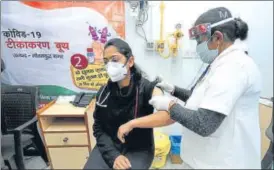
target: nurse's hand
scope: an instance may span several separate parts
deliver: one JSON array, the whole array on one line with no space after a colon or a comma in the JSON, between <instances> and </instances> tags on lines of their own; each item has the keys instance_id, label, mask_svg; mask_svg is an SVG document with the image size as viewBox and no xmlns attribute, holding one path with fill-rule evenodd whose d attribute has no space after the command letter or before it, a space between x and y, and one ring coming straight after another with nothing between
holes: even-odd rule
<instances>
[{"instance_id":1,"label":"nurse's hand","mask_svg":"<svg viewBox=\"0 0 274 170\"><path fill-rule=\"evenodd\" d=\"M154 96L150 99L152 100L149 100L149 104L153 106L156 110L161 111L169 111L170 104L173 102L174 102L172 98L168 96L164 95L165 96Z\"/></svg>"},{"instance_id":2,"label":"nurse's hand","mask_svg":"<svg viewBox=\"0 0 274 170\"><path fill-rule=\"evenodd\" d=\"M120 126L118 130L117 135L118 139L123 143L125 143L125 136L129 134L128 133L132 131L133 128L130 121Z\"/></svg>"},{"instance_id":3,"label":"nurse's hand","mask_svg":"<svg viewBox=\"0 0 274 170\"><path fill-rule=\"evenodd\" d=\"M121 155L117 157L114 162L113 169L130 169L131 167L130 161L125 156Z\"/></svg>"},{"instance_id":4,"label":"nurse's hand","mask_svg":"<svg viewBox=\"0 0 274 170\"><path fill-rule=\"evenodd\" d=\"M162 76L158 76L157 78L158 78L160 82L156 84L156 86L169 93L173 93L175 89L175 86L163 80Z\"/></svg>"}]
</instances>

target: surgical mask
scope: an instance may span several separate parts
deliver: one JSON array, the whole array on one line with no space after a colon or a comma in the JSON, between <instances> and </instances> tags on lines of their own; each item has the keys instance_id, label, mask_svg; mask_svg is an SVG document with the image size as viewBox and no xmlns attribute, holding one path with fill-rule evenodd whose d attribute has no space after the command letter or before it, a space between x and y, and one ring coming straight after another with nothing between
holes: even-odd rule
<instances>
[{"instance_id":1,"label":"surgical mask","mask_svg":"<svg viewBox=\"0 0 274 170\"><path fill-rule=\"evenodd\" d=\"M215 59L218 55L219 53L218 48L213 50L211 50L209 49L207 43L208 45L208 41L205 41L200 44L198 46L197 44L196 51L200 57L203 62L209 64L211 64Z\"/></svg>"},{"instance_id":2,"label":"surgical mask","mask_svg":"<svg viewBox=\"0 0 274 170\"><path fill-rule=\"evenodd\" d=\"M122 80L126 77L127 73L127 67L126 69L125 64L120 63L116 62L110 62L112 61L108 62L107 67L107 72L112 82L117 82Z\"/></svg>"}]
</instances>

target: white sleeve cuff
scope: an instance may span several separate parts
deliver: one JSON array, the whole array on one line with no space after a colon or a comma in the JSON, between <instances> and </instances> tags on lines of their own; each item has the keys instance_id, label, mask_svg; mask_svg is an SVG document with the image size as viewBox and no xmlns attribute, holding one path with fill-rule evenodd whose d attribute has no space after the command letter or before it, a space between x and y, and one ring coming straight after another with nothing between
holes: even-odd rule
<instances>
[{"instance_id":1,"label":"white sleeve cuff","mask_svg":"<svg viewBox=\"0 0 274 170\"><path fill-rule=\"evenodd\" d=\"M199 108L205 109L217 112L223 114L227 116L229 115L229 111L230 109L224 105L220 103L209 101L205 101L203 102L202 102Z\"/></svg>"}]
</instances>

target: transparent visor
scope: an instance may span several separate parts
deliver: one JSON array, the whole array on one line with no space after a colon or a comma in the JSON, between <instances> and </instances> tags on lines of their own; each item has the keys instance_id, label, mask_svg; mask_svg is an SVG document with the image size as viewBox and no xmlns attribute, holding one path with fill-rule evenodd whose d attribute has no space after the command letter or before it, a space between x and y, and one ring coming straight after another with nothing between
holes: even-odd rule
<instances>
[{"instance_id":1,"label":"transparent visor","mask_svg":"<svg viewBox=\"0 0 274 170\"><path fill-rule=\"evenodd\" d=\"M195 40L200 41L199 38L200 40L202 36L200 35L209 36L210 38L211 33L211 29L214 27L218 26L230 21L234 20L234 18L230 18L223 20L219 22L213 24L207 23L197 25L189 29L189 37L191 40Z\"/></svg>"}]
</instances>

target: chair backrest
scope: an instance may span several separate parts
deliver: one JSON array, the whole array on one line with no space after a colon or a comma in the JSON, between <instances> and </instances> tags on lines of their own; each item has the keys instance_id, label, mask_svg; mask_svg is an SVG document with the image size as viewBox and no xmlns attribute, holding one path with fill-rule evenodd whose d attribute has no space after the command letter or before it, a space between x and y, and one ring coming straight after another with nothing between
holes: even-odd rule
<instances>
[{"instance_id":1,"label":"chair backrest","mask_svg":"<svg viewBox=\"0 0 274 170\"><path fill-rule=\"evenodd\" d=\"M1 71L2 73L5 69L5 65L3 60L2 59L1 57Z\"/></svg>"},{"instance_id":2,"label":"chair backrest","mask_svg":"<svg viewBox=\"0 0 274 170\"><path fill-rule=\"evenodd\" d=\"M266 135L271 142L273 143L273 118L269 126L266 130Z\"/></svg>"},{"instance_id":3,"label":"chair backrest","mask_svg":"<svg viewBox=\"0 0 274 170\"><path fill-rule=\"evenodd\" d=\"M19 126L32 119L36 114L36 109L38 105L38 88L34 86L28 86L8 85L1 88L1 113L2 121L1 119L2 125L2 131L5 133Z\"/></svg>"},{"instance_id":4,"label":"chair backrest","mask_svg":"<svg viewBox=\"0 0 274 170\"><path fill-rule=\"evenodd\" d=\"M273 124L274 114L274 108L273 110L274 104L273 97L271 98L272 102L272 142L273 144L273 140L274 128ZM274 152L274 148L273 151L271 152Z\"/></svg>"}]
</instances>

